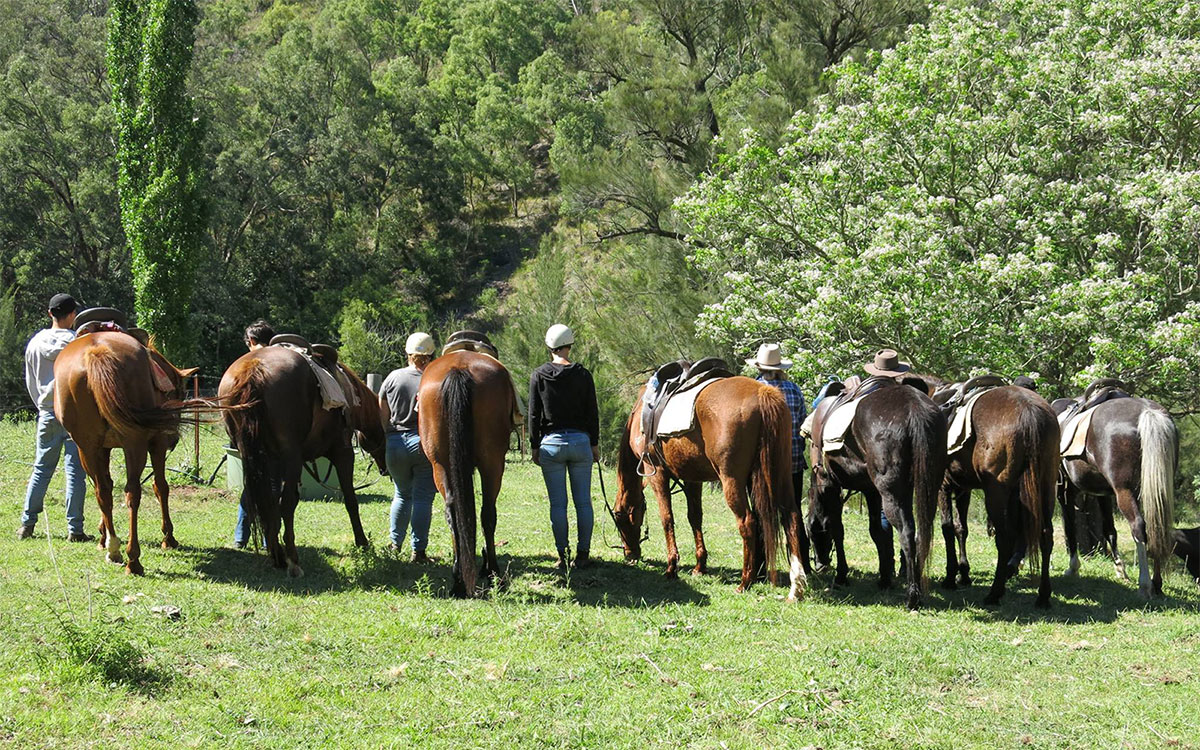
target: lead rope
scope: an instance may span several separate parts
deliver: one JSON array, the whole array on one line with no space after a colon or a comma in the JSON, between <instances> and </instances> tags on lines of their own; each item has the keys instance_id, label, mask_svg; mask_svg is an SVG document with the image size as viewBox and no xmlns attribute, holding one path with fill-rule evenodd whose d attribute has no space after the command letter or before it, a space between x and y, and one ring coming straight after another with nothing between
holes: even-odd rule
<instances>
[{"instance_id":1,"label":"lead rope","mask_svg":"<svg viewBox=\"0 0 1200 750\"><path fill-rule=\"evenodd\" d=\"M618 527L616 516L608 500L603 477L602 466L599 461L595 461L602 496L607 512L614 523L614 527ZM602 541L607 548L624 550L624 545L612 545L608 543L606 532L605 525L601 524L602 536ZM642 537L639 541L639 545L649 539L649 526L644 524Z\"/></svg>"}]
</instances>

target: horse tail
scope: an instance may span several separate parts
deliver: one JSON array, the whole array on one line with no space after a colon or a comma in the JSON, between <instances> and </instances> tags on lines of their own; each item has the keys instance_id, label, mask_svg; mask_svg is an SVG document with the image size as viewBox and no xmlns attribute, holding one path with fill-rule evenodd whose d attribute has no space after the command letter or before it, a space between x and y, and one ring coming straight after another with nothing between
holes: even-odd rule
<instances>
[{"instance_id":1,"label":"horse tail","mask_svg":"<svg viewBox=\"0 0 1200 750\"><path fill-rule=\"evenodd\" d=\"M945 473L946 421L937 408L932 406L923 413L914 410L908 424L912 459L914 517L916 525L916 571L922 581L922 587L926 586L926 566L928 562L934 518Z\"/></svg>"},{"instance_id":2,"label":"horse tail","mask_svg":"<svg viewBox=\"0 0 1200 750\"><path fill-rule=\"evenodd\" d=\"M1015 440L1026 449L1028 458L1018 486L1020 502L1024 509L1022 515L1027 558L1035 565L1039 562L1041 537L1053 514L1058 464L1057 420L1049 409L1040 407L1020 409L1016 431Z\"/></svg>"},{"instance_id":3,"label":"horse tail","mask_svg":"<svg viewBox=\"0 0 1200 750\"><path fill-rule=\"evenodd\" d=\"M255 522L265 529L268 520L273 520L278 513L278 504L273 497L269 455L266 438L269 417L265 403L266 369L259 359L251 359L221 401L231 407L222 412L227 432L242 461L245 485L257 510Z\"/></svg>"},{"instance_id":4,"label":"horse tail","mask_svg":"<svg viewBox=\"0 0 1200 750\"><path fill-rule=\"evenodd\" d=\"M182 411L197 407L192 401L168 401L160 405L136 405L131 402L123 387L125 380L121 371L121 361L114 351L102 346L94 346L87 349L83 357L88 386L102 418L118 432L127 433L143 430L172 430L178 427Z\"/></svg>"},{"instance_id":5,"label":"horse tail","mask_svg":"<svg viewBox=\"0 0 1200 750\"><path fill-rule=\"evenodd\" d=\"M1169 415L1157 409L1147 408L1139 415L1137 429L1141 442L1141 461L1140 498L1146 529L1147 544L1149 555L1164 571L1173 550L1174 504L1174 480L1178 443L1177 428Z\"/></svg>"},{"instance_id":6,"label":"horse tail","mask_svg":"<svg viewBox=\"0 0 1200 750\"><path fill-rule=\"evenodd\" d=\"M762 424L757 456L751 475L752 495L764 545L765 565L770 581L774 584L777 578L776 560L781 541L780 531L783 523L781 515L789 507L788 498L793 491L791 481L791 414L785 401L777 390L769 386L762 386L757 395ZM793 496L790 505L796 505Z\"/></svg>"},{"instance_id":7,"label":"horse tail","mask_svg":"<svg viewBox=\"0 0 1200 750\"><path fill-rule=\"evenodd\" d=\"M446 512L454 536L455 554L467 595L471 596L475 593L476 577L475 565L476 527L474 493L474 435L473 398L474 382L468 370L456 368L448 372L440 387L442 415L448 439L448 458Z\"/></svg>"}]
</instances>

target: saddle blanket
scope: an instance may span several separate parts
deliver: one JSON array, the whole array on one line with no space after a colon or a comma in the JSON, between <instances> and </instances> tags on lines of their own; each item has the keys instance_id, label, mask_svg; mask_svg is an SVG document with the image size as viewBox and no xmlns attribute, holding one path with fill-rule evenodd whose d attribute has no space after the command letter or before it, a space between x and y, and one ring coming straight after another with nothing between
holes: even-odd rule
<instances>
[{"instance_id":1,"label":"saddle blanket","mask_svg":"<svg viewBox=\"0 0 1200 750\"><path fill-rule=\"evenodd\" d=\"M696 386L685 391L678 391L671 396L660 418L657 434L662 437L684 434L695 429L695 402L698 395L711 384L719 382L722 378L716 378L702 381Z\"/></svg>"},{"instance_id":2,"label":"saddle blanket","mask_svg":"<svg viewBox=\"0 0 1200 750\"><path fill-rule=\"evenodd\" d=\"M339 366L338 371L339 377L335 377L330 371L314 360L310 354L299 347L287 343L276 345L285 347L299 354L306 360L318 381L322 402L322 407L326 410L333 410L346 407L350 402L347 394L354 395L354 389L350 388L348 383L344 383L345 377ZM357 406L357 398L352 402Z\"/></svg>"},{"instance_id":3,"label":"saddle blanket","mask_svg":"<svg viewBox=\"0 0 1200 750\"><path fill-rule=\"evenodd\" d=\"M992 389L983 389L971 394L955 411L948 429L947 438L947 454L952 454L962 449L966 443L973 436L973 430L971 417L974 406L979 397Z\"/></svg>"},{"instance_id":4,"label":"saddle blanket","mask_svg":"<svg viewBox=\"0 0 1200 750\"><path fill-rule=\"evenodd\" d=\"M1062 458L1078 458L1084 456L1086 449L1086 441L1090 428L1090 423L1096 409L1092 408L1072 416L1067 417L1065 421L1060 421L1062 432L1060 443L1060 451Z\"/></svg>"},{"instance_id":5,"label":"saddle blanket","mask_svg":"<svg viewBox=\"0 0 1200 750\"><path fill-rule=\"evenodd\" d=\"M869 394L864 395L842 404L836 405L826 418L822 430L822 449L825 454L843 450L846 433L852 424L856 413L857 407L864 396Z\"/></svg>"}]
</instances>

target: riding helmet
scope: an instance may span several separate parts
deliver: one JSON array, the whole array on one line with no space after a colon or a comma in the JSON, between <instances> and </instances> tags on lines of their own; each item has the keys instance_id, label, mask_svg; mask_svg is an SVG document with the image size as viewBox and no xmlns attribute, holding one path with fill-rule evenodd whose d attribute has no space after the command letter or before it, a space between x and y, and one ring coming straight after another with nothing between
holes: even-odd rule
<instances>
[{"instance_id":1,"label":"riding helmet","mask_svg":"<svg viewBox=\"0 0 1200 750\"><path fill-rule=\"evenodd\" d=\"M571 329L565 325L561 324L555 324L548 329L545 336L545 343L548 348L553 350L574 344L574 335Z\"/></svg>"}]
</instances>

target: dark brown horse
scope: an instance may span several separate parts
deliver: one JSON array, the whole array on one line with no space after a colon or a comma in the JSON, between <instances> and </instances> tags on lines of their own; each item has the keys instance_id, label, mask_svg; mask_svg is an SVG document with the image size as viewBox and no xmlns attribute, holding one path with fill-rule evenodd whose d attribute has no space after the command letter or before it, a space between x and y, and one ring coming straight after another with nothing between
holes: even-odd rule
<instances>
[{"instance_id":1,"label":"dark brown horse","mask_svg":"<svg viewBox=\"0 0 1200 750\"><path fill-rule=\"evenodd\" d=\"M1064 533L1071 557L1070 573L1077 572L1079 565L1075 527L1075 508L1080 493L1096 495L1104 528L1102 546L1108 548L1119 576L1127 578L1123 561L1119 555L1112 510L1112 497L1128 521L1135 544L1139 568L1139 591L1145 598L1162 593L1162 573L1173 551L1174 477L1178 454L1178 433L1172 418L1162 406L1150 400L1139 398L1118 398L1097 404L1086 440L1084 457L1063 460L1065 483L1062 494ZM1059 414L1073 403L1068 399L1058 399L1052 404ZM1148 557L1153 560L1153 574L1151 579Z\"/></svg>"},{"instance_id":2,"label":"dark brown horse","mask_svg":"<svg viewBox=\"0 0 1200 750\"><path fill-rule=\"evenodd\" d=\"M111 450L122 447L127 471L124 493L130 516L126 571L132 574L142 574L137 518L142 493L141 476L148 454L153 468L154 488L162 513L163 549L177 547L168 506L169 488L165 474L165 455L178 443L181 411L211 406L207 402L183 400L185 381L196 369L179 371L161 355L126 333L111 331L82 335L64 348L55 361L55 414L76 443L82 466L92 481L100 508L99 543L111 562L121 563L120 540L113 525L112 508L113 480L110 471Z\"/></svg>"},{"instance_id":3,"label":"dark brown horse","mask_svg":"<svg viewBox=\"0 0 1200 750\"><path fill-rule=\"evenodd\" d=\"M302 575L295 544L294 515L299 499L299 485L304 462L325 456L335 469L357 546L369 544L361 523L353 480L355 453L350 436L356 433L360 446L373 457L381 473L386 473L385 452L386 442L379 416L377 397L345 365L335 364L346 376L344 380L357 392L357 404L334 410L324 409L318 381L308 361L297 352L282 346L270 346L244 354L225 371L217 392L221 404L241 408L224 413L225 427L242 460L244 476L266 538L268 554L276 568L287 567L290 576ZM272 491L273 477L281 481L281 496ZM278 536L282 523L284 534L282 546Z\"/></svg>"},{"instance_id":4,"label":"dark brown horse","mask_svg":"<svg viewBox=\"0 0 1200 750\"><path fill-rule=\"evenodd\" d=\"M741 376L722 379L705 388L695 399L696 430L662 440L663 467L648 479L657 499L667 546L667 577L677 577L679 555L675 537L669 483L672 476L682 482L688 503L688 518L695 536L697 563L694 572L705 573L707 554L702 534L701 481L719 481L727 504L736 517L743 542L743 567L738 591L744 591L764 568L773 584L776 580L775 559L783 530L789 555L790 600L797 600L803 593L807 552L801 545L801 519L791 481L791 415L781 394L770 386ZM644 453L640 418L642 402L640 393L623 433L619 449L618 484L613 514L628 560L641 559L640 532L646 506L642 480L637 471L638 457ZM752 489L753 506L746 490Z\"/></svg>"},{"instance_id":5,"label":"dark brown horse","mask_svg":"<svg viewBox=\"0 0 1200 750\"><path fill-rule=\"evenodd\" d=\"M486 354L470 351L453 351L434 360L423 373L418 398L419 430L423 450L432 464L435 483L445 502L447 519L453 538L453 595L472 596L477 592L475 562L477 537L474 474L478 469L481 483L480 523L484 533L483 564L479 576L490 579L499 573L495 547L496 499L499 493L516 410L516 397L509 373L498 360Z\"/></svg>"},{"instance_id":6,"label":"dark brown horse","mask_svg":"<svg viewBox=\"0 0 1200 750\"><path fill-rule=\"evenodd\" d=\"M946 464L946 422L940 410L922 390L889 380L860 400L854 420L846 432L843 449L826 455L815 439L810 448L814 476L810 487L811 513L825 532L831 535L837 551L836 584L844 585L849 569L845 558L842 512L844 490L861 492L866 500L870 534L878 550L881 588L891 587L895 557L891 532L881 525L881 508L892 527L899 530L908 583L908 607L917 608L921 602L933 521ZM834 401L831 397L819 405L814 419L823 420Z\"/></svg>"},{"instance_id":7,"label":"dark brown horse","mask_svg":"<svg viewBox=\"0 0 1200 750\"><path fill-rule=\"evenodd\" d=\"M954 589L956 581L968 586L970 582L967 554L967 513L972 489L983 489L989 522L996 533L997 564L994 581L984 603L997 604L1004 593L1006 581L1015 573L1015 563L1026 549L1036 562L1040 551L1041 573L1037 606L1048 607L1050 600L1049 566L1053 543L1052 521L1058 465L1059 426L1049 403L1035 392L1016 386L1004 386L985 391L975 402L971 414L972 436L951 456L940 501L943 536L946 542L947 568L943 586ZM956 536L959 550L955 556Z\"/></svg>"}]
</instances>

